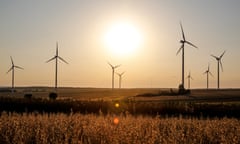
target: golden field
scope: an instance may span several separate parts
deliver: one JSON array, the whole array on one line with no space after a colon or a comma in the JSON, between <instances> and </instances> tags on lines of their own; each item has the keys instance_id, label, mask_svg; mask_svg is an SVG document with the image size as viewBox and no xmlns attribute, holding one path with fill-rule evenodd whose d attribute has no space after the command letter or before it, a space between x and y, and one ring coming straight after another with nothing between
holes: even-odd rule
<instances>
[{"instance_id":1,"label":"golden field","mask_svg":"<svg viewBox=\"0 0 240 144\"><path fill-rule=\"evenodd\" d=\"M133 116L129 115L109 115L105 116L101 115L96 116L92 114L85 115L79 114L72 114L68 115L64 114L45 114L41 115L36 113L30 114L25 113L20 115L20 114L13 113L9 115L6 113L2 113L0 121L0 142L8 144L13 143L35 143L39 144L52 143L58 143L101 144L108 144L112 143L117 144L128 144L132 143L137 144L182 143L228 143L230 144L239 143L240 139L240 121L236 119L230 119L226 118L220 119L204 119L206 120L192 118L184 119L180 117L171 118L162 118L158 116L154 117Z\"/></svg>"},{"instance_id":2,"label":"golden field","mask_svg":"<svg viewBox=\"0 0 240 144\"><path fill-rule=\"evenodd\" d=\"M69 143L92 144L127 144L131 143L138 144L181 143L228 143L230 144L239 143L240 139L240 122L238 113L240 97L240 90L236 89L212 90L192 90L191 94L183 95L173 95L178 91L175 89L117 89L113 90L109 89L87 88L60 88L58 91L58 96L57 100L48 100L48 93L54 91L50 88L18 88L16 93L4 92L0 93L1 110L0 123L0 143L8 144L15 143L34 143L38 144L53 143ZM30 92L33 96L32 99L25 99L23 95ZM20 112L16 112L21 108Z\"/></svg>"}]
</instances>

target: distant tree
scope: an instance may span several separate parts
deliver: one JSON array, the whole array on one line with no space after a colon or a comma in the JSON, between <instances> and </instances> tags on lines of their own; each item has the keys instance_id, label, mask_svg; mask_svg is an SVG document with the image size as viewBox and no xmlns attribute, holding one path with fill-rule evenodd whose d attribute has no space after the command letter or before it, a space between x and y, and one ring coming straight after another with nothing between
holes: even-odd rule
<instances>
[{"instance_id":1,"label":"distant tree","mask_svg":"<svg viewBox=\"0 0 240 144\"><path fill-rule=\"evenodd\" d=\"M58 94L54 92L50 92L52 93L49 93L49 99L56 100L56 99L58 95Z\"/></svg>"},{"instance_id":2,"label":"distant tree","mask_svg":"<svg viewBox=\"0 0 240 144\"><path fill-rule=\"evenodd\" d=\"M32 98L32 94L28 93L24 95L24 98L29 99L30 99Z\"/></svg>"},{"instance_id":3,"label":"distant tree","mask_svg":"<svg viewBox=\"0 0 240 144\"><path fill-rule=\"evenodd\" d=\"M186 90L182 84L180 84L179 87L178 94L182 95L183 94L190 94L191 91L190 90Z\"/></svg>"},{"instance_id":4,"label":"distant tree","mask_svg":"<svg viewBox=\"0 0 240 144\"><path fill-rule=\"evenodd\" d=\"M184 94L185 90L183 84L180 84L178 88L179 88L178 94L179 93L180 94Z\"/></svg>"}]
</instances>

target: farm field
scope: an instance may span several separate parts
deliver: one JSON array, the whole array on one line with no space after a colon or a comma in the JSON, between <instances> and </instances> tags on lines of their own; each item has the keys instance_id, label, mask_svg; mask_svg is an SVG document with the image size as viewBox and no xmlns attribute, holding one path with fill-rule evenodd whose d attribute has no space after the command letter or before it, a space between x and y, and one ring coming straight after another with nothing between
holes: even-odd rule
<instances>
[{"instance_id":1,"label":"farm field","mask_svg":"<svg viewBox=\"0 0 240 144\"><path fill-rule=\"evenodd\" d=\"M230 144L239 143L240 139L240 90L236 89L210 90L202 90L198 89L192 90L190 94L184 95L176 95L178 89L115 89L115 90L100 88L60 88L58 91L58 96L56 100L49 100L48 96L52 89L50 88L17 88L15 93L1 91L0 96L0 143L71 143L96 144L100 143L104 144L113 143L134 143L138 144L143 143L147 143L151 144L158 143L228 143ZM24 98L24 94L33 94L31 99Z\"/></svg>"},{"instance_id":2,"label":"farm field","mask_svg":"<svg viewBox=\"0 0 240 144\"><path fill-rule=\"evenodd\" d=\"M175 118L172 117L168 118L162 118L158 116L154 117L133 116L129 115L124 116L122 115L105 115L107 116L89 114L85 115L79 114L72 114L68 115L59 113L57 114L26 114L28 113L21 114L13 113L9 115L6 113L2 113L0 117L0 142L5 144L16 143L67 143L100 144L98 143L106 144L113 143L117 144L124 143L132 143L136 144L147 143L151 144L160 143L197 143L201 144L206 143L218 143L235 144L240 142L240 124L239 120L226 118L220 119L204 119L206 120L190 118L186 119L181 117Z\"/></svg>"},{"instance_id":3,"label":"farm field","mask_svg":"<svg viewBox=\"0 0 240 144\"><path fill-rule=\"evenodd\" d=\"M64 99L87 100L100 100L109 101L116 100L129 99L133 98L138 101L160 101L169 100L199 101L199 102L203 101L210 102L210 101L217 102L235 102L240 101L240 89L223 89L219 90L213 89L205 90L207 89L193 89L190 94L182 95L173 95L178 92L178 90L169 88L140 88L118 89L113 90L108 88L64 88L58 88L58 99ZM16 89L17 92L13 94L10 92L0 92L0 97L8 97L8 96L12 97L23 98L24 94L29 93L33 94L33 98L44 98L48 99L48 93L54 91L54 89L47 87L25 87L21 88Z\"/></svg>"},{"instance_id":4,"label":"farm field","mask_svg":"<svg viewBox=\"0 0 240 144\"><path fill-rule=\"evenodd\" d=\"M54 112L55 113L61 112L65 113L78 112L85 114L93 113L98 114L100 112L106 115L110 113L118 114L123 113L128 113L136 115L140 114L153 116L158 115L171 115L177 116L181 115L185 116L204 117L231 117L240 118L239 112L240 108L240 90L236 89L210 90L192 90L190 94L182 95L177 95L177 89L119 89L111 90L113 89L90 88L60 88L58 91L58 98L55 100L49 100L48 95L52 90L49 88L18 88L16 92L13 94L9 92L0 92L0 111L19 112L21 113L26 112L33 112L35 111L43 113L45 112L50 113ZM28 93L32 94L32 99L25 98L23 96ZM116 108L114 105L120 105Z\"/></svg>"}]
</instances>

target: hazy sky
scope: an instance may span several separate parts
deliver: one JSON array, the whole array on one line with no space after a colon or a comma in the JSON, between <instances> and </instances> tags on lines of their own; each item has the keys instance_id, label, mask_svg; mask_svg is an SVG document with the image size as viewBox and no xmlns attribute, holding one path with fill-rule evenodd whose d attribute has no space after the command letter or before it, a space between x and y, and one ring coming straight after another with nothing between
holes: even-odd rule
<instances>
[{"instance_id":1,"label":"hazy sky","mask_svg":"<svg viewBox=\"0 0 240 144\"><path fill-rule=\"evenodd\" d=\"M181 80L181 53L176 56L176 53L180 46L181 32L179 21L182 21L186 39L197 45L200 49L196 49L189 46L185 46L185 76L190 70L194 80L191 82L193 88L201 88L206 87L206 75L202 75L207 68L208 63L210 63L210 70L215 77L210 77L210 87L215 88L217 85L217 65L216 60L210 57L210 53L219 56L225 50L227 51L223 57L223 65L224 71L220 73L220 86L226 88L231 87L233 88L240 87L240 64L239 66L240 49L239 45L240 39L240 0L201 0L197 1L183 0L102 0L34 0L0 0L0 7L0 86L11 86L11 73L6 74L11 65L10 56L12 56L15 64L24 68L24 70L16 70L15 79L16 86L54 86L54 62L44 63L55 55L56 45L57 40L59 44L59 55L69 62L69 65L62 63L59 64L59 86L94 87L111 87L111 69L107 63L109 60L113 65L122 64L116 71L120 72L126 71L123 80L123 87L177 87ZM142 38L141 43L131 54L125 55L118 55L109 50L104 43L104 36L110 28L119 23L127 23L133 26L140 34ZM118 78L116 75L115 79L117 87Z\"/></svg>"}]
</instances>

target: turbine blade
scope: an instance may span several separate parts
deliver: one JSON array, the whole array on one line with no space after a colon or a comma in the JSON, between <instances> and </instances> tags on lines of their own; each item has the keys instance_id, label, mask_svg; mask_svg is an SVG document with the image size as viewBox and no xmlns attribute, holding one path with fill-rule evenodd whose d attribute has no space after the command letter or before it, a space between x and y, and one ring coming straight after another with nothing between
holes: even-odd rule
<instances>
[{"instance_id":1,"label":"turbine blade","mask_svg":"<svg viewBox=\"0 0 240 144\"><path fill-rule=\"evenodd\" d=\"M220 60L222 58L226 51L224 51L220 57Z\"/></svg>"},{"instance_id":2,"label":"turbine blade","mask_svg":"<svg viewBox=\"0 0 240 144\"><path fill-rule=\"evenodd\" d=\"M212 73L209 71L208 73L213 77L214 77Z\"/></svg>"},{"instance_id":3,"label":"turbine blade","mask_svg":"<svg viewBox=\"0 0 240 144\"><path fill-rule=\"evenodd\" d=\"M117 74L119 77L120 75L120 74L116 72L114 73Z\"/></svg>"},{"instance_id":4,"label":"turbine blade","mask_svg":"<svg viewBox=\"0 0 240 144\"><path fill-rule=\"evenodd\" d=\"M57 58L56 57L55 55L54 57L50 59L47 61L45 62L47 63Z\"/></svg>"},{"instance_id":5,"label":"turbine blade","mask_svg":"<svg viewBox=\"0 0 240 144\"><path fill-rule=\"evenodd\" d=\"M16 68L24 70L22 69L25 69L19 66L13 66Z\"/></svg>"},{"instance_id":6,"label":"turbine blade","mask_svg":"<svg viewBox=\"0 0 240 144\"><path fill-rule=\"evenodd\" d=\"M13 65L7 72L7 74L13 69Z\"/></svg>"},{"instance_id":7,"label":"turbine blade","mask_svg":"<svg viewBox=\"0 0 240 144\"><path fill-rule=\"evenodd\" d=\"M191 73L190 71L187 77L188 79L192 79L193 81L192 75L191 77Z\"/></svg>"},{"instance_id":8,"label":"turbine blade","mask_svg":"<svg viewBox=\"0 0 240 144\"><path fill-rule=\"evenodd\" d=\"M206 71L202 74L207 74L209 72L207 71Z\"/></svg>"},{"instance_id":9,"label":"turbine blade","mask_svg":"<svg viewBox=\"0 0 240 144\"><path fill-rule=\"evenodd\" d=\"M223 68L221 60L219 60L222 72L223 72Z\"/></svg>"},{"instance_id":10,"label":"turbine blade","mask_svg":"<svg viewBox=\"0 0 240 144\"><path fill-rule=\"evenodd\" d=\"M210 55L216 59L218 59L218 57L213 55Z\"/></svg>"},{"instance_id":11,"label":"turbine blade","mask_svg":"<svg viewBox=\"0 0 240 144\"><path fill-rule=\"evenodd\" d=\"M58 56L58 58L67 64L69 63L62 58L63 57Z\"/></svg>"},{"instance_id":12,"label":"turbine blade","mask_svg":"<svg viewBox=\"0 0 240 144\"><path fill-rule=\"evenodd\" d=\"M115 72L117 75L121 76L126 72L119 73Z\"/></svg>"},{"instance_id":13,"label":"turbine blade","mask_svg":"<svg viewBox=\"0 0 240 144\"><path fill-rule=\"evenodd\" d=\"M123 72L119 75L122 75L126 72Z\"/></svg>"},{"instance_id":14,"label":"turbine blade","mask_svg":"<svg viewBox=\"0 0 240 144\"><path fill-rule=\"evenodd\" d=\"M186 43L196 48L199 48L196 46L190 42L189 41L185 41Z\"/></svg>"},{"instance_id":15,"label":"turbine blade","mask_svg":"<svg viewBox=\"0 0 240 144\"><path fill-rule=\"evenodd\" d=\"M58 42L56 42L56 56L58 56Z\"/></svg>"},{"instance_id":16,"label":"turbine blade","mask_svg":"<svg viewBox=\"0 0 240 144\"><path fill-rule=\"evenodd\" d=\"M178 50L176 54L177 56L179 53L183 48L183 43L182 45Z\"/></svg>"},{"instance_id":17,"label":"turbine blade","mask_svg":"<svg viewBox=\"0 0 240 144\"><path fill-rule=\"evenodd\" d=\"M10 56L11 60L12 66L14 66L14 62L13 61L12 56Z\"/></svg>"},{"instance_id":18,"label":"turbine blade","mask_svg":"<svg viewBox=\"0 0 240 144\"><path fill-rule=\"evenodd\" d=\"M110 67L114 68L112 64L108 62L108 63L110 66Z\"/></svg>"},{"instance_id":19,"label":"turbine blade","mask_svg":"<svg viewBox=\"0 0 240 144\"><path fill-rule=\"evenodd\" d=\"M121 66L122 65L118 65L114 66L114 68L117 68Z\"/></svg>"},{"instance_id":20,"label":"turbine blade","mask_svg":"<svg viewBox=\"0 0 240 144\"><path fill-rule=\"evenodd\" d=\"M182 25L181 21L180 23L182 34L183 39L185 42L185 37Z\"/></svg>"}]
</instances>

